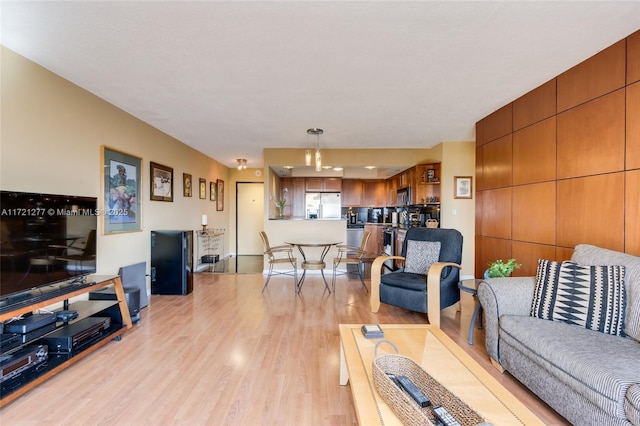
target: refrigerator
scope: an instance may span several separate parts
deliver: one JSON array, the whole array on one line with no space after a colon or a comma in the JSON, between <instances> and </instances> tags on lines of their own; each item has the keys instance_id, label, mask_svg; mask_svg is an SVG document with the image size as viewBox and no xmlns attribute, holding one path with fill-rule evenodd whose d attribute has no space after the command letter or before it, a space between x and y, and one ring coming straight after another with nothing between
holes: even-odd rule
<instances>
[{"instance_id":1,"label":"refrigerator","mask_svg":"<svg viewBox=\"0 0 640 426\"><path fill-rule=\"evenodd\" d=\"M193 288L192 266L193 254L193 231L165 231L153 230L151 234L151 293L162 295L186 295L192 292Z\"/></svg>"},{"instance_id":2,"label":"refrigerator","mask_svg":"<svg viewBox=\"0 0 640 426\"><path fill-rule=\"evenodd\" d=\"M305 196L306 216L307 219L341 219L341 192L307 192Z\"/></svg>"}]
</instances>

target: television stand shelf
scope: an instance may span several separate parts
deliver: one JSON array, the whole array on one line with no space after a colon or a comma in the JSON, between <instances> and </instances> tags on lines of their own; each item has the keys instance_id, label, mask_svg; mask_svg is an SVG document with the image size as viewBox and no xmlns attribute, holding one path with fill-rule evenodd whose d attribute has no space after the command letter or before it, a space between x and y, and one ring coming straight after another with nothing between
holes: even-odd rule
<instances>
[{"instance_id":1,"label":"television stand shelf","mask_svg":"<svg viewBox=\"0 0 640 426\"><path fill-rule=\"evenodd\" d=\"M105 345L110 341L123 335L132 325L129 311L126 302L125 294L121 280L119 276L90 276L86 279L91 283L78 290L62 295L58 295L46 300L38 300L31 304L22 304L14 309L0 314L0 323L21 315L49 307L62 302L67 307L69 299L109 286L113 286L116 294L116 300L110 301L84 301L74 302L69 308L79 310L79 318L71 323L98 313L114 305L118 305L121 317L116 321L112 320L110 328L103 333L100 338L69 354L50 354L48 359L43 363L1 383L0 391L0 407L5 406L27 392L80 360ZM28 341L20 346L23 347L36 342ZM63 326L58 323L57 329Z\"/></svg>"}]
</instances>

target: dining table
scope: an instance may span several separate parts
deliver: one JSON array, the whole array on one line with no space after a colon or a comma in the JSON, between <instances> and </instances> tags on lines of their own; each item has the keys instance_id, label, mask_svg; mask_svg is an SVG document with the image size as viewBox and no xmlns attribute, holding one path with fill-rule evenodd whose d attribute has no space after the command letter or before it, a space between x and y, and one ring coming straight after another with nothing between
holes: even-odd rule
<instances>
[{"instance_id":1,"label":"dining table","mask_svg":"<svg viewBox=\"0 0 640 426\"><path fill-rule=\"evenodd\" d=\"M290 239L284 243L297 247L302 257L301 267L303 271L299 281L296 286L296 292L299 294L304 283L307 270L320 270L327 291L331 293L328 283L324 274L324 270L326 266L325 257L332 247L342 243L342 241L332 239L312 238L303 238L299 239ZM305 250L307 248L322 248L319 259L308 259Z\"/></svg>"}]
</instances>

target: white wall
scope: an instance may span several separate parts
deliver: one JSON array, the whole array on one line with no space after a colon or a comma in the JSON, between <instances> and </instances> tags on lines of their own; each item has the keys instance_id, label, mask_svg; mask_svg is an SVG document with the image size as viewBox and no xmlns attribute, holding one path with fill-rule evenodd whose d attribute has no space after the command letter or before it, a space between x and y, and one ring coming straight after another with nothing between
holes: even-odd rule
<instances>
[{"instance_id":1,"label":"white wall","mask_svg":"<svg viewBox=\"0 0 640 426\"><path fill-rule=\"evenodd\" d=\"M208 214L210 227L229 228L230 187L225 192L225 211L217 212L213 201L199 199L197 188L198 177L206 178L207 183L220 178L228 182L229 169L219 163L84 90L4 47L0 48L1 71L0 188L6 190L92 196L101 200L101 151L103 145L142 158L141 194L142 232L102 235L102 229L98 233L98 274L115 274L120 266L145 261L149 270L150 252L150 231L154 229L200 229L201 214ZM151 161L174 168L174 202L150 201L149 165ZM191 173L195 185L192 198L183 197L182 184L182 172Z\"/></svg>"}]
</instances>

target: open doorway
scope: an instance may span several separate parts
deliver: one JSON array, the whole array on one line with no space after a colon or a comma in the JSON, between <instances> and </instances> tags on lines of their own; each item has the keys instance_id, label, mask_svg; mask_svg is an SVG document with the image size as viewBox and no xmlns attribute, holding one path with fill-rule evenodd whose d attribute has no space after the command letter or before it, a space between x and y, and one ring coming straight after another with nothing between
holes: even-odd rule
<instances>
[{"instance_id":1,"label":"open doorway","mask_svg":"<svg viewBox=\"0 0 640 426\"><path fill-rule=\"evenodd\" d=\"M230 272L243 273L262 272L264 263L263 254L263 248L259 233L263 230L264 210L264 183L260 182L237 182L236 187L237 200L236 221L236 250L235 267L230 267Z\"/></svg>"}]
</instances>

